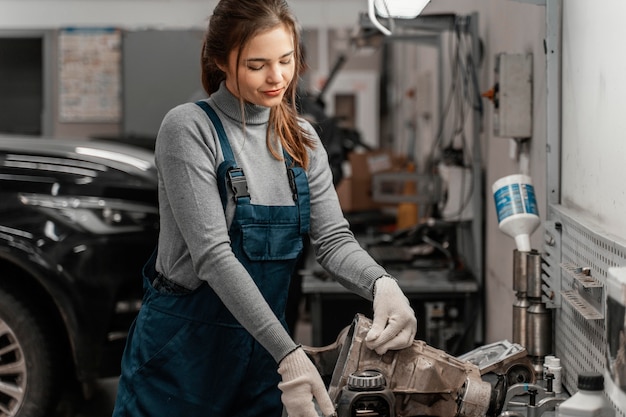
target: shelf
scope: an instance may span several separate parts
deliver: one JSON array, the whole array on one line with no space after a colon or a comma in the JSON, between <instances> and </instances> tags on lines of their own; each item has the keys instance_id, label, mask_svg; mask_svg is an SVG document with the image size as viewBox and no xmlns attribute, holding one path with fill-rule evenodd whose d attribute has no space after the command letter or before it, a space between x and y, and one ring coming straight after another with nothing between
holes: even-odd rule
<instances>
[{"instance_id":1,"label":"shelf","mask_svg":"<svg viewBox=\"0 0 626 417\"><path fill-rule=\"evenodd\" d=\"M568 291L562 291L561 294L564 300L569 304L582 315L585 319L590 320L603 320L605 316L601 313L583 298L577 291L573 290Z\"/></svg>"},{"instance_id":2,"label":"shelf","mask_svg":"<svg viewBox=\"0 0 626 417\"><path fill-rule=\"evenodd\" d=\"M585 272L585 268L567 263L560 263L562 271L582 285L585 288L596 288L603 287L603 284Z\"/></svg>"}]
</instances>

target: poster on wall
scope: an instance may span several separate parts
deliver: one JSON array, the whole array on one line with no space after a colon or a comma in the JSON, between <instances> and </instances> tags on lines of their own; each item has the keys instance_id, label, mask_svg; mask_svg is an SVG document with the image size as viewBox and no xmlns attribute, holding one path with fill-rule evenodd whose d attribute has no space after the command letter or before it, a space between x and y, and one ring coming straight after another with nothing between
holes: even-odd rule
<instances>
[{"instance_id":1,"label":"poster on wall","mask_svg":"<svg viewBox=\"0 0 626 417\"><path fill-rule=\"evenodd\" d=\"M59 122L102 122L119 123L121 118L121 47L122 35L121 30L113 28L65 28L60 31L59 36Z\"/></svg>"}]
</instances>

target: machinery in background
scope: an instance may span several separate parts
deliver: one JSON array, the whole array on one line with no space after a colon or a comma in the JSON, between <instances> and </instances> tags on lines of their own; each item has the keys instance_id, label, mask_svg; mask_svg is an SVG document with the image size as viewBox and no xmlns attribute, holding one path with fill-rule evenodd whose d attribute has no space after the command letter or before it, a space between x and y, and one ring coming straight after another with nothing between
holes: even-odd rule
<instances>
[{"instance_id":1,"label":"machinery in background","mask_svg":"<svg viewBox=\"0 0 626 417\"><path fill-rule=\"evenodd\" d=\"M414 341L412 346L398 351L390 351L382 356L367 348L364 342L367 333L371 327L371 320L358 313L351 326L342 331L334 344L319 348L303 347L322 375L329 383L329 395L336 405L338 417L369 416L387 417L414 416L455 416L464 417L497 416L503 408L509 379L517 381L520 375L529 377L523 383L534 383L532 367L523 347L518 345L496 355L486 355L490 360L487 364L484 360L475 362L450 355L419 340ZM476 356L484 359L486 352L478 352Z\"/></svg>"},{"instance_id":2,"label":"machinery in background","mask_svg":"<svg viewBox=\"0 0 626 417\"><path fill-rule=\"evenodd\" d=\"M462 317L465 311L464 300L459 300L450 299L446 300L434 300L422 302L422 306L415 306L424 310L418 315L423 318L420 322L420 326L424 327L425 340L431 345L450 353L456 352L460 350L467 331L467 324Z\"/></svg>"},{"instance_id":3,"label":"machinery in background","mask_svg":"<svg viewBox=\"0 0 626 417\"><path fill-rule=\"evenodd\" d=\"M397 269L415 268L420 269L446 269L453 271L462 268L457 249L457 231L455 223L429 218L412 227L402 229L392 233L382 235L374 241L367 244L367 250L374 259L382 265L388 268Z\"/></svg>"},{"instance_id":4,"label":"machinery in background","mask_svg":"<svg viewBox=\"0 0 626 417\"><path fill-rule=\"evenodd\" d=\"M429 219L415 226L395 232L380 235L370 239L364 238L361 242L371 256L397 278L405 291L420 321L417 337L437 348L456 355L466 352L476 346L475 331L480 322L476 319L480 305L477 287L470 269L465 264L464 257L457 248L458 223L441 220ZM304 271L305 293L311 294L315 320L313 340L316 346L331 343L342 328L341 323L350 320L356 313L368 311L371 307L367 301L342 293L341 288L331 285L335 282L325 271L312 269ZM315 328L321 329L317 334Z\"/></svg>"}]
</instances>

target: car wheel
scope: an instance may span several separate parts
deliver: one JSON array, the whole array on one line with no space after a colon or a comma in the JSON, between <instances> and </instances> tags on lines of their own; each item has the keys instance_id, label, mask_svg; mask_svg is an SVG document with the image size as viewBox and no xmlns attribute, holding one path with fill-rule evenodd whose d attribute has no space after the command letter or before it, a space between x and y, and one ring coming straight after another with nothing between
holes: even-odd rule
<instances>
[{"instance_id":1,"label":"car wheel","mask_svg":"<svg viewBox=\"0 0 626 417\"><path fill-rule=\"evenodd\" d=\"M53 369L53 349L51 338L46 336L45 327L34 312L14 296L0 289L0 417L39 417L48 415L55 390L55 373Z\"/></svg>"}]
</instances>

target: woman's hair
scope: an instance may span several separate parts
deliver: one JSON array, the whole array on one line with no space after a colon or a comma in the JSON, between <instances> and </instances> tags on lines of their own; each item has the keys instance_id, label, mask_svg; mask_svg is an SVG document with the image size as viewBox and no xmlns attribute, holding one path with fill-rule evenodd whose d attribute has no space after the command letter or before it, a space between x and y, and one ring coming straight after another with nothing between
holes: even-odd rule
<instances>
[{"instance_id":1,"label":"woman's hair","mask_svg":"<svg viewBox=\"0 0 626 417\"><path fill-rule=\"evenodd\" d=\"M307 169L309 161L307 148L313 148L315 142L304 128L300 126L297 119L296 100L296 87L302 64L300 46L300 28L286 1L282 0L220 0L213 12L205 35L201 58L203 88L210 95L218 90L221 82L225 80L226 74L218 68L218 64L224 67L228 65L228 58L231 51L237 50L237 62L239 62L243 48L256 36L282 25L293 34L294 50L294 76L285 93L286 98L277 106L271 108L268 129L267 142L270 152L278 159L283 159L275 143L272 143L270 133L275 132L284 148L298 164ZM241 107L243 115L244 104L242 99ZM235 72L239 71L238 65Z\"/></svg>"}]
</instances>

